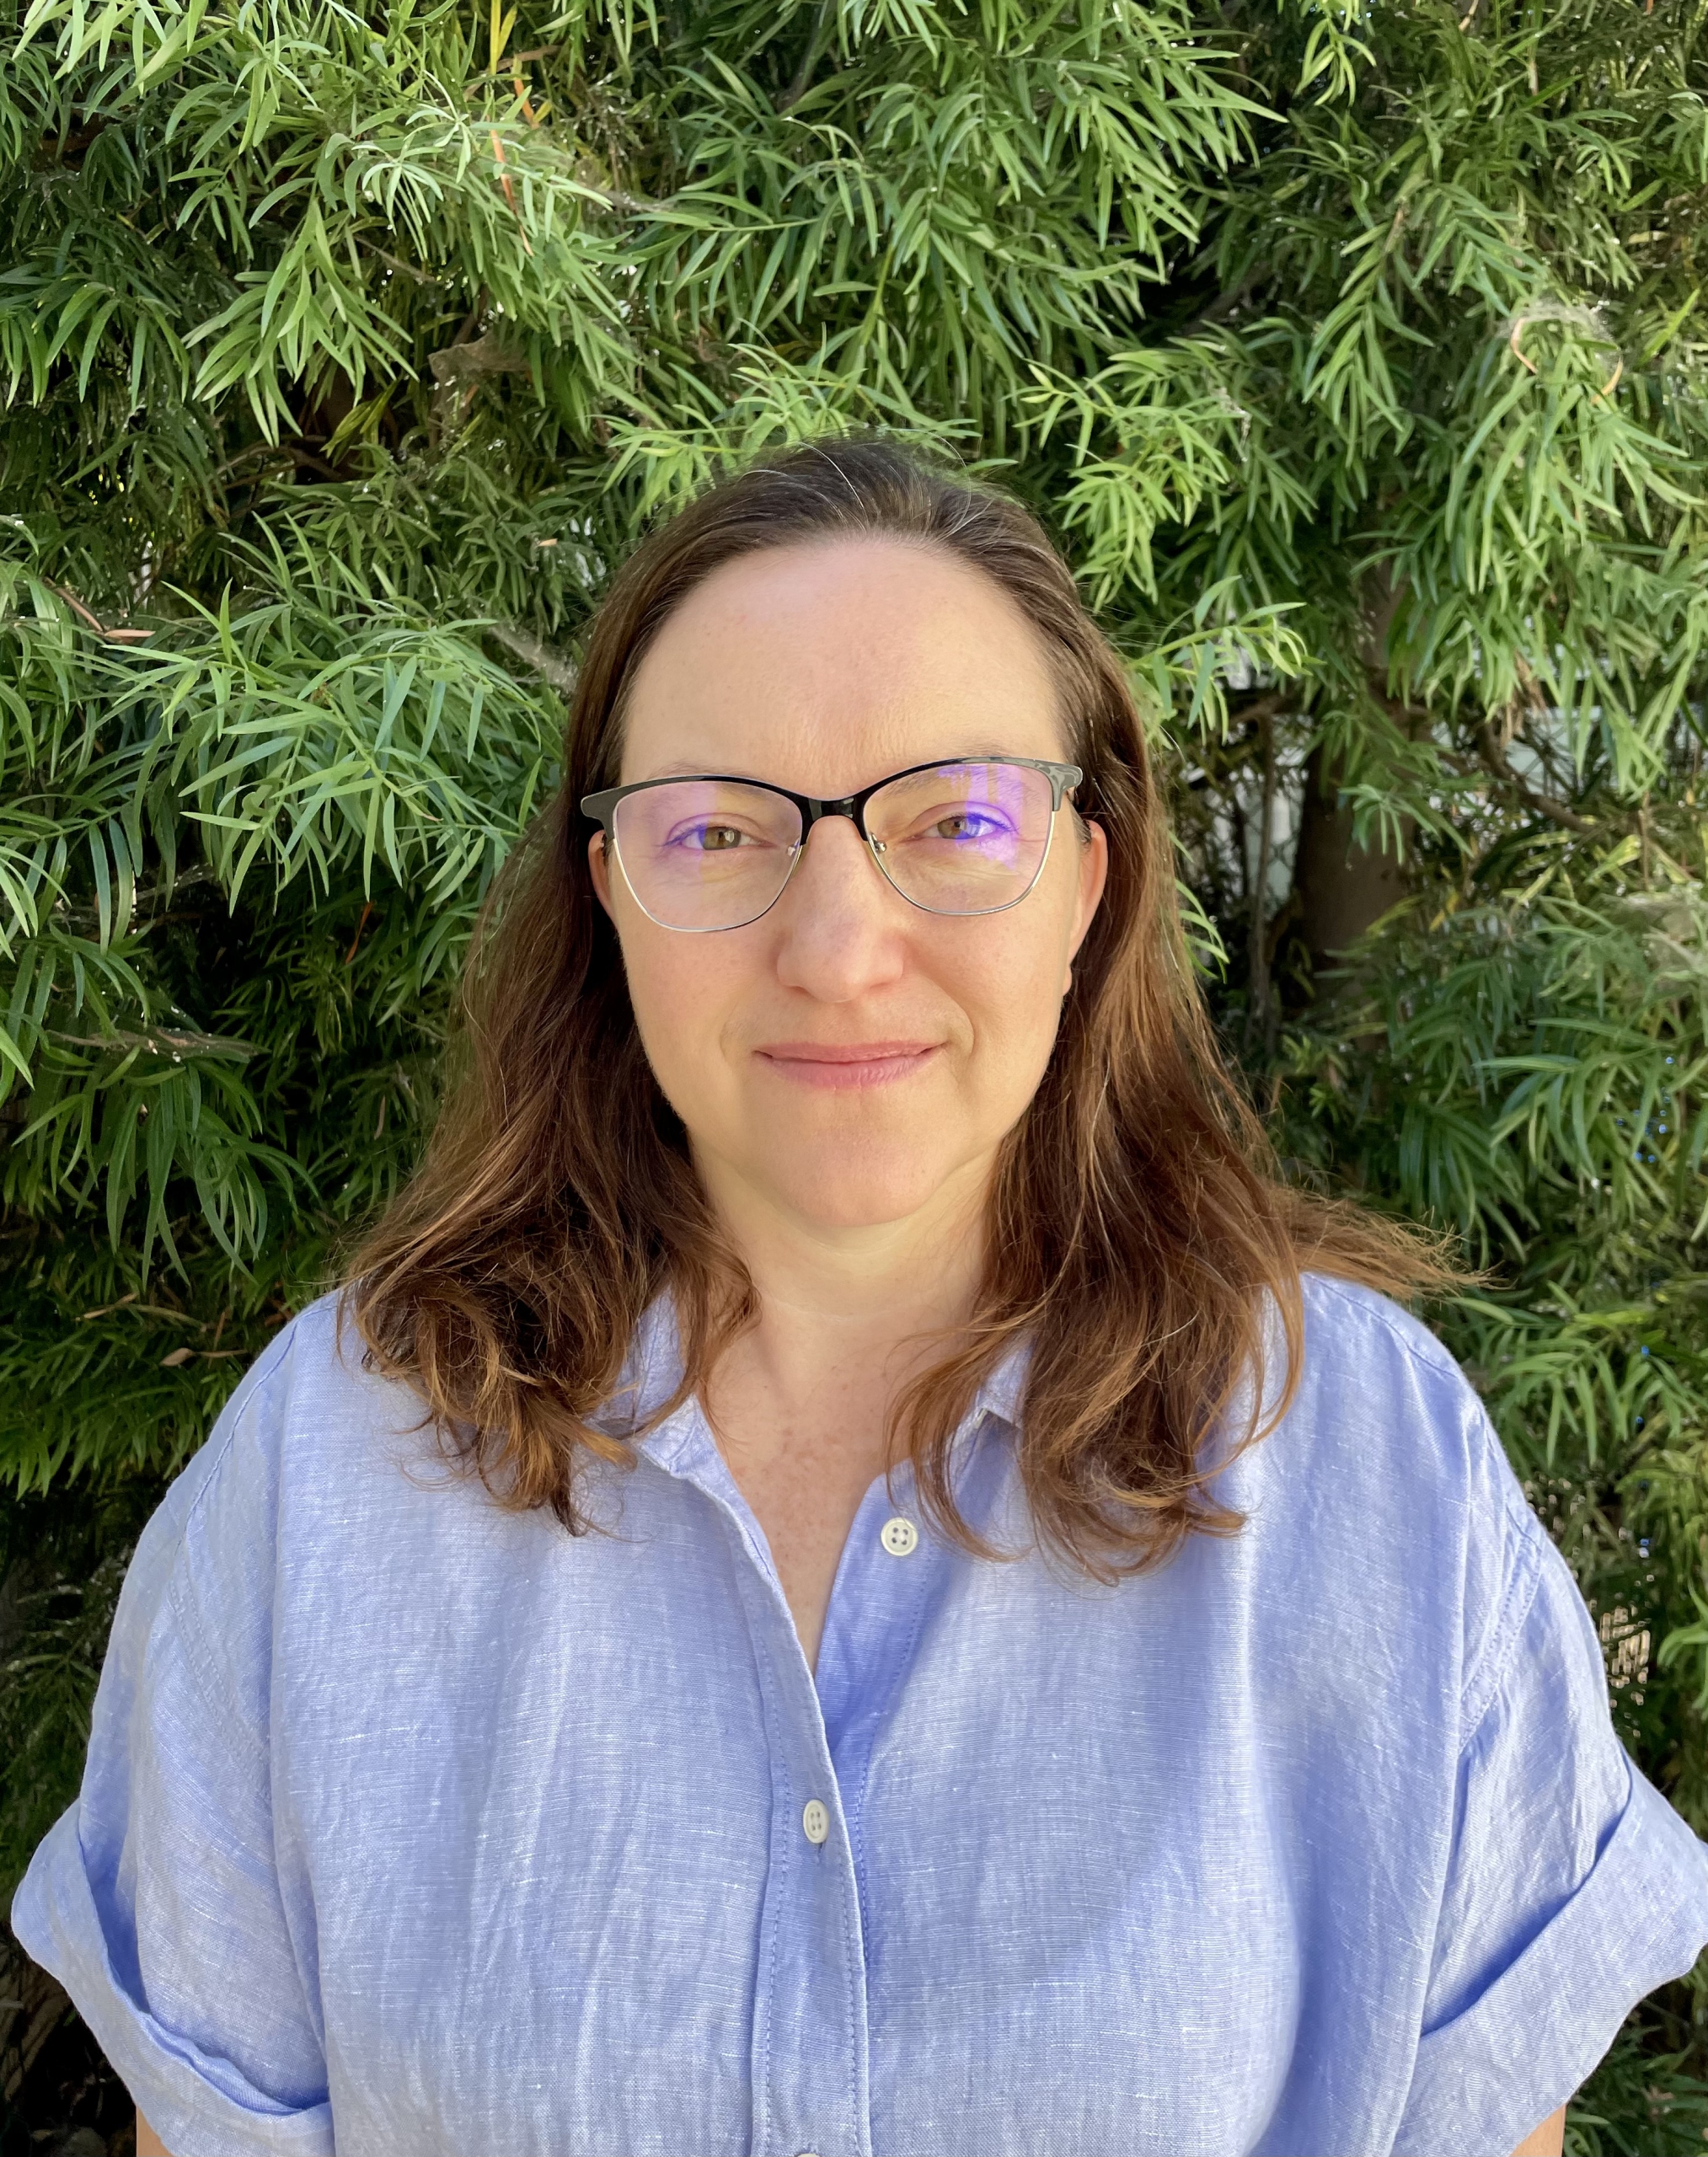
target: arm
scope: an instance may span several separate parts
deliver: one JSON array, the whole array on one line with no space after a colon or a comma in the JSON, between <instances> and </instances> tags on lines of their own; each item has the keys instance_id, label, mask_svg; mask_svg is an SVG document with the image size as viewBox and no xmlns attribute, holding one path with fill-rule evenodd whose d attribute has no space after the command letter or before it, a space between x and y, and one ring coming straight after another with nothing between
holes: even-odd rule
<instances>
[{"instance_id":1,"label":"arm","mask_svg":"<svg viewBox=\"0 0 1708 2157\"><path fill-rule=\"evenodd\" d=\"M1513 2157L1562 2157L1566 2109L1562 2106L1529 2135L1513 2154ZM146 2151L139 2140L138 2157L153 2157L153 2153Z\"/></svg>"},{"instance_id":2,"label":"arm","mask_svg":"<svg viewBox=\"0 0 1708 2157\"><path fill-rule=\"evenodd\" d=\"M138 2108L137 2114L137 2157L171 2157ZM1534 2144L1533 2137L1532 2144L1526 2144L1524 2152L1519 2153L1519 2157L1526 2157Z\"/></svg>"}]
</instances>

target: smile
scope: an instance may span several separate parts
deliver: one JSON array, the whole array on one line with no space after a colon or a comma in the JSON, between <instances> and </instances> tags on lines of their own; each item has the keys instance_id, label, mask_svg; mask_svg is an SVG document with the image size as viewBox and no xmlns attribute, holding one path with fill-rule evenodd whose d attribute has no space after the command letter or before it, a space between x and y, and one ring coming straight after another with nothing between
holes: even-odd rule
<instances>
[{"instance_id":1,"label":"smile","mask_svg":"<svg viewBox=\"0 0 1708 2157\"><path fill-rule=\"evenodd\" d=\"M760 1061L794 1084L825 1089L854 1089L894 1084L921 1071L936 1056L940 1044L908 1041L880 1041L839 1046L801 1042L782 1042L756 1052Z\"/></svg>"}]
</instances>

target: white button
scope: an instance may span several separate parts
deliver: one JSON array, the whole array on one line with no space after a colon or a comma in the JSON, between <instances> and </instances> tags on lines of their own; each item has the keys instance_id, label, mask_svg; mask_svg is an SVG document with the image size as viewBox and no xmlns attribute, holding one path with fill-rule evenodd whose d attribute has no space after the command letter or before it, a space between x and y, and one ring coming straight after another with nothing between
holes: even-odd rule
<instances>
[{"instance_id":1,"label":"white button","mask_svg":"<svg viewBox=\"0 0 1708 2157\"><path fill-rule=\"evenodd\" d=\"M904 1517L896 1516L887 1520L880 1533L882 1548L891 1555L903 1557L912 1553L918 1543L918 1533L914 1524Z\"/></svg>"},{"instance_id":2,"label":"white button","mask_svg":"<svg viewBox=\"0 0 1708 2157\"><path fill-rule=\"evenodd\" d=\"M822 1801L815 1798L808 1801L803 1808L802 1826L807 1839L815 1844L823 1844L829 1831L829 1816L827 1808Z\"/></svg>"}]
</instances>

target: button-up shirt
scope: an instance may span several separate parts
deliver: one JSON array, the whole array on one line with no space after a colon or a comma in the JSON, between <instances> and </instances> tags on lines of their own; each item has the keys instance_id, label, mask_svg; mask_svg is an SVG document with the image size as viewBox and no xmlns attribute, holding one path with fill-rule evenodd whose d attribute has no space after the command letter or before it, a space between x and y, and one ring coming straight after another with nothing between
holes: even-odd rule
<instances>
[{"instance_id":1,"label":"button-up shirt","mask_svg":"<svg viewBox=\"0 0 1708 2157\"><path fill-rule=\"evenodd\" d=\"M973 1559L931 1531L905 1467L866 1493L834 1579L816 1675L805 1659L763 1533L693 1401L634 1442L632 1468L588 1462L581 1487L597 1526L574 1538L546 1513L508 1512L439 1459L408 1389L367 1373L331 1301L311 1308L261 1357L145 1533L127 1578L99 1693L83 1794L40 1848L13 1910L23 1944L57 1975L174 2156L507 2157L1237 2157L1507 2152L1588 2073L1636 1999L1689 1967L1708 1934L1708 1853L1631 1764L1612 1731L1596 1630L1462 1373L1430 1333L1379 1296L1308 1277L1302 1384L1280 1428L1220 1468L1217 1493L1247 1517L1231 1539L1195 1535L1170 1564L1104 1587L1035 1546L1020 1480L1025 1355L998 1371L954 1442L959 1502L1007 1555ZM674 1323L657 1309L641 1329L618 1409L643 1417L677 1383Z\"/></svg>"}]
</instances>

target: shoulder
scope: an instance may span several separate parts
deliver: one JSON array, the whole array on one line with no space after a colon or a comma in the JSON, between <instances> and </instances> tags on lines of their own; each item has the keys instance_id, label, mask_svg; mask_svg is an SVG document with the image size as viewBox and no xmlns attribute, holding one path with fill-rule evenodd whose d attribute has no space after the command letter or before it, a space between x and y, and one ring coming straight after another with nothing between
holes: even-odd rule
<instances>
[{"instance_id":1,"label":"shoulder","mask_svg":"<svg viewBox=\"0 0 1708 2157\"><path fill-rule=\"evenodd\" d=\"M1359 1485L1373 1480L1416 1497L1527 1509L1483 1403L1464 1368L1433 1331L1392 1299L1369 1287L1316 1273L1303 1276L1304 1341L1295 1398L1282 1425L1293 1444Z\"/></svg>"},{"instance_id":2,"label":"shoulder","mask_svg":"<svg viewBox=\"0 0 1708 2157\"><path fill-rule=\"evenodd\" d=\"M1546 1539L1479 1394L1457 1360L1430 1329L1382 1293L1314 1272L1303 1279L1304 1345L1296 1389L1287 1413L1269 1436L1236 1462L1232 1496L1247 1514L1258 1550L1355 1633L1419 1642L1433 1634L1460 1672L1462 1710L1471 1720L1523 1623L1548 1555Z\"/></svg>"},{"instance_id":3,"label":"shoulder","mask_svg":"<svg viewBox=\"0 0 1708 2157\"><path fill-rule=\"evenodd\" d=\"M408 1389L363 1370L361 1343L335 1293L318 1300L287 1322L239 1380L202 1447L180 1472L143 1531L126 1576L114 1640L137 1652L157 1651L169 1638L179 1651L220 1667L263 1663L278 1577L292 1564L292 1546L313 1539L303 1516L347 1512L391 1482L408 1487L398 1471L399 1439L420 1432L424 1405Z\"/></svg>"},{"instance_id":4,"label":"shoulder","mask_svg":"<svg viewBox=\"0 0 1708 2157\"><path fill-rule=\"evenodd\" d=\"M1534 1519L1481 1399L1459 1361L1430 1329L1392 1299L1371 1288L1314 1272L1303 1277L1304 1341L1297 1393L1279 1432L1316 1464L1331 1469L1368 1503L1378 1488L1405 1505L1511 1516L1516 1524Z\"/></svg>"},{"instance_id":5,"label":"shoulder","mask_svg":"<svg viewBox=\"0 0 1708 2157\"><path fill-rule=\"evenodd\" d=\"M1392 1298L1365 1285L1309 1271L1300 1277L1306 1332L1306 1376L1314 1363L1317 1376L1328 1376L1336 1383L1389 1384L1408 1378L1425 1387L1454 1394L1470 1389L1460 1366L1433 1331Z\"/></svg>"},{"instance_id":6,"label":"shoulder","mask_svg":"<svg viewBox=\"0 0 1708 2157\"><path fill-rule=\"evenodd\" d=\"M286 1456L306 1448L336 1448L380 1421L393 1422L420 1405L405 1389L375 1378L361 1368L362 1343L343 1313L341 1293L323 1296L291 1319L247 1370L224 1405L206 1441L177 1477L145 1534L144 1544L179 1545L207 1515L244 1496L250 1504L270 1508Z\"/></svg>"}]
</instances>

